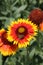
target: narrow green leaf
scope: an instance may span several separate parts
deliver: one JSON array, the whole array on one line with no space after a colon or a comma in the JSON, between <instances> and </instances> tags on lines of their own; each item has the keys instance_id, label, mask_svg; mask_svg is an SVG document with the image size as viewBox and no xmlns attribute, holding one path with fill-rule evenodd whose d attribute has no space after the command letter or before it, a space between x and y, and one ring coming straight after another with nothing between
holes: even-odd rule
<instances>
[{"instance_id":1,"label":"narrow green leaf","mask_svg":"<svg viewBox=\"0 0 43 65\"><path fill-rule=\"evenodd\" d=\"M8 13L6 10L5 12L0 12L4 15L7 15Z\"/></svg>"},{"instance_id":2,"label":"narrow green leaf","mask_svg":"<svg viewBox=\"0 0 43 65\"><path fill-rule=\"evenodd\" d=\"M0 17L0 20L7 20L9 18L5 17Z\"/></svg>"},{"instance_id":3,"label":"narrow green leaf","mask_svg":"<svg viewBox=\"0 0 43 65\"><path fill-rule=\"evenodd\" d=\"M13 7L18 3L18 0L17 0L10 6Z\"/></svg>"},{"instance_id":4,"label":"narrow green leaf","mask_svg":"<svg viewBox=\"0 0 43 65\"><path fill-rule=\"evenodd\" d=\"M23 5L17 9L15 13L18 13L24 10L27 6L28 5Z\"/></svg>"},{"instance_id":5,"label":"narrow green leaf","mask_svg":"<svg viewBox=\"0 0 43 65\"><path fill-rule=\"evenodd\" d=\"M29 55L29 58L32 59L35 53L35 48L33 48Z\"/></svg>"}]
</instances>

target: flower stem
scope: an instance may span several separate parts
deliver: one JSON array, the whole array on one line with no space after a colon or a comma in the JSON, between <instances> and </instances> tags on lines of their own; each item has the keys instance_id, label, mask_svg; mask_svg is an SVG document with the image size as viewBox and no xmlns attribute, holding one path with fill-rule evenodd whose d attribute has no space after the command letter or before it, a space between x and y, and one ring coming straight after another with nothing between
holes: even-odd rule
<instances>
[{"instance_id":1,"label":"flower stem","mask_svg":"<svg viewBox=\"0 0 43 65\"><path fill-rule=\"evenodd\" d=\"M2 56L2 65L4 65L5 62L8 56Z\"/></svg>"}]
</instances>

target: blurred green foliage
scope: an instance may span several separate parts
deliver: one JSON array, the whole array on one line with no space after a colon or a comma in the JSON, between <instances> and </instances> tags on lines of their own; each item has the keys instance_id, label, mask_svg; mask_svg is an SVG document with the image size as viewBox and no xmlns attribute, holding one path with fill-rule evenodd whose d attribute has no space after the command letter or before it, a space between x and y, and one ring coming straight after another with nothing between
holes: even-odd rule
<instances>
[{"instance_id":1,"label":"blurred green foliage","mask_svg":"<svg viewBox=\"0 0 43 65\"><path fill-rule=\"evenodd\" d=\"M32 9L39 8L41 8L43 11L43 0L0 0L0 28L5 27L3 28L7 29L7 25L9 25L11 21L15 20L19 18L28 18L29 15ZM32 40L30 43L30 46L26 48L18 50L19 51L15 54L17 55L14 55L7 57L5 62L4 65L43 65L43 32L39 31L39 33L37 37L36 36L37 40L37 41ZM3 65L1 64L2 60L1 58L2 58L0 54L0 65Z\"/></svg>"},{"instance_id":2,"label":"blurred green foliage","mask_svg":"<svg viewBox=\"0 0 43 65\"><path fill-rule=\"evenodd\" d=\"M0 0L0 21L2 21L2 23L0 23L0 27L3 26L1 27L7 28L7 25L12 21L19 18L27 18L30 13L31 10L35 8L41 8L43 11L43 0ZM7 24L7 22L8 22L8 23ZM2 24L4 25L1 25Z\"/></svg>"}]
</instances>

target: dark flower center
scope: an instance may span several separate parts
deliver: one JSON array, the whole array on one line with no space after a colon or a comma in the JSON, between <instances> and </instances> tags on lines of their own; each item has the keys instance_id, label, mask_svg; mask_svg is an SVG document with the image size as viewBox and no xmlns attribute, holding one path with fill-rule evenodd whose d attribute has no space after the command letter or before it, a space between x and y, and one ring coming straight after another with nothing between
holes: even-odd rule
<instances>
[{"instance_id":1,"label":"dark flower center","mask_svg":"<svg viewBox=\"0 0 43 65\"><path fill-rule=\"evenodd\" d=\"M16 33L19 39L22 39L27 35L28 31L26 27L22 26L21 26L16 29Z\"/></svg>"}]
</instances>

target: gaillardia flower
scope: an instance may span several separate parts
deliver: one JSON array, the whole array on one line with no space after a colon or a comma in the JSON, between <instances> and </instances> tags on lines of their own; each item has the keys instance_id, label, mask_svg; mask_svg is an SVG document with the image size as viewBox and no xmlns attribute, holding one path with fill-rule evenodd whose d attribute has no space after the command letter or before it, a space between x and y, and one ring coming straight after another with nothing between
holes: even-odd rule
<instances>
[{"instance_id":1,"label":"gaillardia flower","mask_svg":"<svg viewBox=\"0 0 43 65\"><path fill-rule=\"evenodd\" d=\"M30 41L35 35L36 37L37 32L37 28L36 24L31 23L31 21L28 21L28 18L27 20L23 19L18 19L17 21L11 22L11 24L12 25L8 26L8 38L7 38L10 42L14 41L14 44L18 44L18 48L27 47L27 44L28 46Z\"/></svg>"},{"instance_id":2,"label":"gaillardia flower","mask_svg":"<svg viewBox=\"0 0 43 65\"><path fill-rule=\"evenodd\" d=\"M34 23L38 25L42 22L43 18L42 10L40 9L34 9L30 12L29 19L30 20Z\"/></svg>"},{"instance_id":3,"label":"gaillardia flower","mask_svg":"<svg viewBox=\"0 0 43 65\"><path fill-rule=\"evenodd\" d=\"M0 32L0 51L3 56L9 56L7 55L15 54L17 50L18 46L17 45L12 43L7 40L7 34L5 30L3 29L1 29Z\"/></svg>"}]
</instances>

